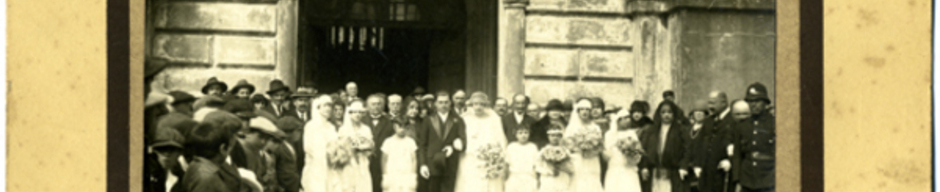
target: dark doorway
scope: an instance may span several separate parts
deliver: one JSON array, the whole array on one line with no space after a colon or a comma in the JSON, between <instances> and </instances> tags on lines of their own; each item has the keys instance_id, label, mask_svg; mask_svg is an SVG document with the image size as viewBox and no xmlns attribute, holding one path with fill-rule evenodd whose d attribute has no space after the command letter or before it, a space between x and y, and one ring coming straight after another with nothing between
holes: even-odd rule
<instances>
[{"instance_id":1,"label":"dark doorway","mask_svg":"<svg viewBox=\"0 0 940 192\"><path fill-rule=\"evenodd\" d=\"M453 91L457 89L472 91L483 91L491 95L496 93L497 33L498 1L478 1L394 0L316 0L312 1L300 1L298 33L297 85L311 86L323 93L334 93L345 86L346 82L355 81L359 86L361 97L376 92L408 94L418 85L429 91Z\"/></svg>"},{"instance_id":2,"label":"dark doorway","mask_svg":"<svg viewBox=\"0 0 940 192\"><path fill-rule=\"evenodd\" d=\"M416 86L427 87L430 44L438 32L431 30L405 29L355 28L341 27L345 34L358 34L362 31L375 32L375 41L363 38L366 42L345 39L341 41L335 39L339 37L335 32L341 28L316 27L311 35L323 40L316 44L316 68L305 69L307 76L303 77L305 81L312 81L321 92L327 92L331 93L343 88L350 81L357 82L362 96L377 92L406 94L411 92ZM341 35L345 38L350 35ZM352 35L358 37L363 35Z\"/></svg>"}]
</instances>

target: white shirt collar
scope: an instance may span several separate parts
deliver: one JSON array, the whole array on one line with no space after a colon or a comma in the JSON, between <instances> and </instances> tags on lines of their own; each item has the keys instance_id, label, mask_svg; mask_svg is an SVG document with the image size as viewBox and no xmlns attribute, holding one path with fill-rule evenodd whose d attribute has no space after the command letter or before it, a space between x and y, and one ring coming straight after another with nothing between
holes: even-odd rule
<instances>
[{"instance_id":1,"label":"white shirt collar","mask_svg":"<svg viewBox=\"0 0 940 192\"><path fill-rule=\"evenodd\" d=\"M514 117L515 116L517 123L521 124L525 116L525 113L521 114L514 112L513 113Z\"/></svg>"},{"instance_id":2,"label":"white shirt collar","mask_svg":"<svg viewBox=\"0 0 940 192\"><path fill-rule=\"evenodd\" d=\"M728 114L730 113L730 107L727 107L724 111L723 110L719 116L719 119L724 119L727 115Z\"/></svg>"},{"instance_id":3,"label":"white shirt collar","mask_svg":"<svg viewBox=\"0 0 940 192\"><path fill-rule=\"evenodd\" d=\"M449 112L445 112L443 113L438 113L438 114L443 122L444 121L445 121Z\"/></svg>"}]
</instances>

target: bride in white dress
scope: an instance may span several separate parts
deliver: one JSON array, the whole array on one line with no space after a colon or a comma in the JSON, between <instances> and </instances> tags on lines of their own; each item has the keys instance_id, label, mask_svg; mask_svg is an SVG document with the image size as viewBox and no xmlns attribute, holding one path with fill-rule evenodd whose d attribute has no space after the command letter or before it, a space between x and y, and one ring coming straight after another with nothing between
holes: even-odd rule
<instances>
[{"instance_id":1,"label":"bride in white dress","mask_svg":"<svg viewBox=\"0 0 940 192\"><path fill-rule=\"evenodd\" d=\"M342 172L342 192L372 192L371 172L369 170L369 157L367 154L355 153L352 159ZM370 127L360 121L366 112L361 100L356 100L349 104L344 115L344 122L338 132L339 137L365 137L372 141L373 137Z\"/></svg>"},{"instance_id":2,"label":"bride in white dress","mask_svg":"<svg viewBox=\"0 0 940 192\"><path fill-rule=\"evenodd\" d=\"M500 117L491 109L487 107L490 103L487 96L481 92L476 92L471 96L470 103L472 110L464 114L463 118L466 124L466 130L467 138L465 150L460 160L456 181L455 192L503 192L505 175L501 178L489 179L486 178L486 170L480 166L485 163L477 158L479 148L488 144L498 144L505 151L507 141L504 133L502 130L502 123Z\"/></svg>"},{"instance_id":3,"label":"bride in white dress","mask_svg":"<svg viewBox=\"0 0 940 192\"><path fill-rule=\"evenodd\" d=\"M600 154L584 154L578 152L571 155L571 161L573 164L572 184L571 189L574 191L604 191L601 182ZM601 132L600 127L596 124L589 120L592 107L591 101L585 98L581 98L575 105L568 125L563 136L567 138L580 132L585 131L592 131Z\"/></svg>"},{"instance_id":4,"label":"bride in white dress","mask_svg":"<svg viewBox=\"0 0 940 192\"><path fill-rule=\"evenodd\" d=\"M641 190L637 166L642 156L628 157L624 155L622 151L618 148L617 143L620 140L632 140L639 143L639 138L637 134L638 128L627 126L631 123L628 115L618 119L619 121L605 135L605 148L604 157L608 159L609 165L606 173L604 189L608 192L640 192Z\"/></svg>"},{"instance_id":5,"label":"bride in white dress","mask_svg":"<svg viewBox=\"0 0 940 192\"><path fill-rule=\"evenodd\" d=\"M329 168L326 156L327 155L326 146L328 142L337 138L337 128L327 120L332 113L333 107L333 101L329 96L324 95L315 99L312 104L312 108L317 112L304 127L303 147L305 152L305 164L302 171L301 183L302 187L305 191L329 191L329 183L338 183L339 177L339 172Z\"/></svg>"}]
</instances>

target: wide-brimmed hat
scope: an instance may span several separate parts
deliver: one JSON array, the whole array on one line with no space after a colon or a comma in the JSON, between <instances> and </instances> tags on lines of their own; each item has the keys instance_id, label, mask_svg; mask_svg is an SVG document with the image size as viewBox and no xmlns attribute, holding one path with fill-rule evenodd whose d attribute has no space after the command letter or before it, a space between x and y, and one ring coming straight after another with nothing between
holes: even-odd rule
<instances>
[{"instance_id":1,"label":"wide-brimmed hat","mask_svg":"<svg viewBox=\"0 0 940 192\"><path fill-rule=\"evenodd\" d=\"M290 92L290 88L285 85L282 80L272 80L269 85L269 89L266 93L270 95L275 93L279 91L285 91Z\"/></svg>"},{"instance_id":2,"label":"wide-brimmed hat","mask_svg":"<svg viewBox=\"0 0 940 192\"><path fill-rule=\"evenodd\" d=\"M255 108L248 100L242 99L234 99L236 100L231 100L225 104L223 108L224 110L236 115L242 118L253 118L257 116L255 112Z\"/></svg>"},{"instance_id":3,"label":"wide-brimmed hat","mask_svg":"<svg viewBox=\"0 0 940 192\"><path fill-rule=\"evenodd\" d=\"M247 82L248 81L244 79L240 79L235 86L233 86L231 90L232 94L236 93L239 89L245 88L249 89L249 94L251 94L255 92L255 86Z\"/></svg>"},{"instance_id":4,"label":"wide-brimmed hat","mask_svg":"<svg viewBox=\"0 0 940 192\"><path fill-rule=\"evenodd\" d=\"M273 122L266 118L260 117L254 117L249 122L249 128L252 129L258 130L263 133L272 136L276 138L283 138L287 135L284 132L277 128L277 127Z\"/></svg>"},{"instance_id":5,"label":"wide-brimmed hat","mask_svg":"<svg viewBox=\"0 0 940 192\"><path fill-rule=\"evenodd\" d=\"M154 134L154 141L149 145L153 148L168 147L173 147L182 149L185 141L184 137L178 130L170 128L158 128ZM182 126L194 126L197 124L193 121L191 124L181 125Z\"/></svg>"},{"instance_id":6,"label":"wide-brimmed hat","mask_svg":"<svg viewBox=\"0 0 940 192\"><path fill-rule=\"evenodd\" d=\"M557 99L553 99L549 101L548 101L547 105L546 103L545 111L550 111L555 110L560 111L564 111L564 109L563 105L561 101Z\"/></svg>"},{"instance_id":7,"label":"wide-brimmed hat","mask_svg":"<svg viewBox=\"0 0 940 192\"><path fill-rule=\"evenodd\" d=\"M194 101L197 99L192 95L188 93L181 91L171 91L169 94L172 98L173 99L171 104L175 105L176 104Z\"/></svg>"},{"instance_id":8,"label":"wide-brimmed hat","mask_svg":"<svg viewBox=\"0 0 940 192\"><path fill-rule=\"evenodd\" d=\"M748 101L757 100L761 100L767 102L768 104L771 103L770 99L769 99L766 87L760 83L755 82L749 86L748 87L746 93L745 100Z\"/></svg>"},{"instance_id":9,"label":"wide-brimmed hat","mask_svg":"<svg viewBox=\"0 0 940 192\"><path fill-rule=\"evenodd\" d=\"M201 90L203 94L207 94L209 88L214 85L219 85L223 88L222 92L226 92L228 89L228 88L227 84L221 81L219 81L216 77L212 77L208 79L206 84L203 86Z\"/></svg>"},{"instance_id":10,"label":"wide-brimmed hat","mask_svg":"<svg viewBox=\"0 0 940 192\"><path fill-rule=\"evenodd\" d=\"M292 99L297 98L305 98L314 97L316 93L314 92L316 91L311 88L305 87L300 87L302 88L298 88L296 92L292 94L291 94L290 98Z\"/></svg>"}]
</instances>

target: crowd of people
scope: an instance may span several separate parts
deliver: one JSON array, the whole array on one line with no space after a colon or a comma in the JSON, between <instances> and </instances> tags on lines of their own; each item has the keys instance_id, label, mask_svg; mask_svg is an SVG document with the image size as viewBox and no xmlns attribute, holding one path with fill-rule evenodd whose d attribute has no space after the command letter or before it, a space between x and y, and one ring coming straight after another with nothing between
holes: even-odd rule
<instances>
[{"instance_id":1,"label":"crowd of people","mask_svg":"<svg viewBox=\"0 0 940 192\"><path fill-rule=\"evenodd\" d=\"M320 93L309 87L290 88L279 80L269 81L269 90L257 94L254 85L242 79L232 87L214 78L208 80L198 97L183 91L152 92L148 85L154 72L148 70L146 77L145 141L147 145L145 163L145 191L210 192L214 191L315 192L430 191L453 192L501 191L512 192L620 191L687 192L774 191L775 128L773 112L765 85L756 82L748 87L744 98L730 102L724 92L715 91L695 102L687 113L674 102L674 92L667 91L654 111L646 101L633 101L628 108L606 107L601 98L553 99L543 105L533 102L524 94L492 99L483 92L441 91L426 93L421 87L407 95L374 93L361 98L356 84L352 82L336 93Z\"/></svg>"}]
</instances>

